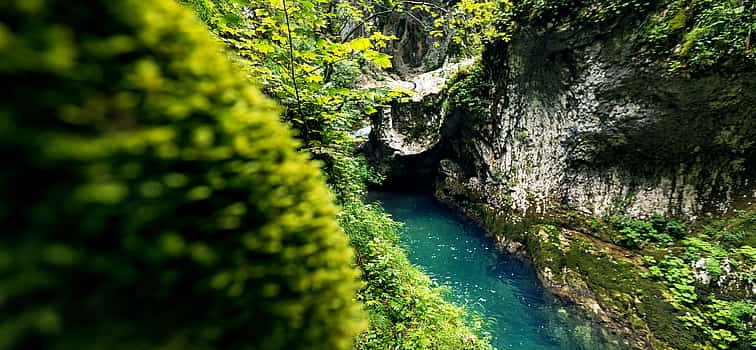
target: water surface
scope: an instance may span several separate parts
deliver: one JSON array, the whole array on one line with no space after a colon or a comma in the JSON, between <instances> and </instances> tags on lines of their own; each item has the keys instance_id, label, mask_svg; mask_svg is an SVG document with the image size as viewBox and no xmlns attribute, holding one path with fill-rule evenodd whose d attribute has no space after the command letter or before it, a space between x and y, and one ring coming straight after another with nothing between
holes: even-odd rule
<instances>
[{"instance_id":1,"label":"water surface","mask_svg":"<svg viewBox=\"0 0 756 350\"><path fill-rule=\"evenodd\" d=\"M432 279L447 286L450 292L447 298L458 304L464 305L487 321L486 328L496 349L540 350L563 349L609 349L618 348L609 344L599 329L590 322L575 315L575 310L561 305L548 294L538 281L533 268L528 263L509 254L499 252L478 226L438 204L428 195L411 193L373 192L368 199L381 202L386 211L396 220L405 223L399 238L406 248L410 260L421 267Z\"/></svg>"}]
</instances>

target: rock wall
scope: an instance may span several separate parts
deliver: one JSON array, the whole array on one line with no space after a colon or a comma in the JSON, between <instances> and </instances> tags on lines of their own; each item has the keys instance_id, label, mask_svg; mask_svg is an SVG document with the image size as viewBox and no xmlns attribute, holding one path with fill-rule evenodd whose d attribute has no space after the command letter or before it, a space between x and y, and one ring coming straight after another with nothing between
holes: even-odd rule
<instances>
[{"instance_id":1,"label":"rock wall","mask_svg":"<svg viewBox=\"0 0 756 350\"><path fill-rule=\"evenodd\" d=\"M713 73L691 78L671 75L639 49L633 22L604 32L568 27L545 29L522 28L516 32L510 44L489 47L482 60L479 74L462 75L438 98L395 107L382 123L392 125L392 130L402 130L401 123L417 123L418 118L431 122L432 129L417 134L442 134L441 142L421 144L440 149L441 157L458 164L465 170L469 191L482 193L492 205L499 205L505 202L521 213L547 214L550 209L563 206L594 215L625 213L640 217L656 214L694 218L702 214L725 212L739 203L755 200L756 74L752 71L730 76ZM402 137L416 155L422 152L408 133ZM436 109L418 114L418 103ZM454 91L455 84L466 84L466 91ZM470 84L487 87L470 93ZM467 103L448 106L455 98ZM476 103L482 112L471 110L470 105ZM443 112L444 122L438 123L438 115ZM469 94L461 99L454 94Z\"/></svg>"},{"instance_id":2,"label":"rock wall","mask_svg":"<svg viewBox=\"0 0 756 350\"><path fill-rule=\"evenodd\" d=\"M442 67L428 72L408 76L406 80L389 78L382 81L368 81L362 86L398 88L411 92L410 101L401 103L394 103L389 107L383 109L372 116L369 139L366 149L372 159L377 170L388 177L389 182L411 186L433 187L433 180L436 176L440 149L436 147L441 141L441 131L446 121L447 110L444 106L442 90L449 79L461 69L466 69L475 62L470 59L462 59L455 62L446 62Z\"/></svg>"}]
</instances>

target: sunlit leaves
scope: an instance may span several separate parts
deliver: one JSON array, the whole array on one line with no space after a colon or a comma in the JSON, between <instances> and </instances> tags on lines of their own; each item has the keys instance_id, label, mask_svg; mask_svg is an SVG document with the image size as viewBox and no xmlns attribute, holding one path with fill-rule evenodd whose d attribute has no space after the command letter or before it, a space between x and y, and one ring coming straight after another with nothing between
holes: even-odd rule
<instances>
[{"instance_id":1,"label":"sunlit leaves","mask_svg":"<svg viewBox=\"0 0 756 350\"><path fill-rule=\"evenodd\" d=\"M372 50L367 50L369 51L365 51L365 58L370 60L377 65L382 68L388 68L392 66L391 60L391 56L387 54Z\"/></svg>"},{"instance_id":2,"label":"sunlit leaves","mask_svg":"<svg viewBox=\"0 0 756 350\"><path fill-rule=\"evenodd\" d=\"M499 28L502 24L497 22L504 18L505 12L509 11L512 3L508 0L499 1L495 0L482 1L484 0L461 0L454 6L452 14L449 19L451 28L453 32L452 39L458 43L468 43L468 45L478 46L483 43L498 40L509 40L509 36Z\"/></svg>"},{"instance_id":3,"label":"sunlit leaves","mask_svg":"<svg viewBox=\"0 0 756 350\"><path fill-rule=\"evenodd\" d=\"M359 51L364 51L370 48L373 46L371 42L368 38L358 38L353 40L348 43L348 46L354 50Z\"/></svg>"},{"instance_id":4,"label":"sunlit leaves","mask_svg":"<svg viewBox=\"0 0 756 350\"><path fill-rule=\"evenodd\" d=\"M383 94L377 91L351 89L351 85L359 72L350 68L370 64L380 68L388 68L392 65L391 56L378 50L387 46L387 42L397 38L377 32L342 43L338 28L363 18L367 3L323 0L313 1L287 0L285 13L283 1L247 0L243 1L219 0L212 6L201 7L193 3L198 9L212 14L203 16L216 34L242 58L240 62L250 77L281 102L290 107L285 116L300 132L308 147L318 144L339 143L348 138L348 131L353 124L362 120L365 111L379 108L390 99L384 99ZM222 20L230 15L241 17L242 22Z\"/></svg>"},{"instance_id":5,"label":"sunlit leaves","mask_svg":"<svg viewBox=\"0 0 756 350\"><path fill-rule=\"evenodd\" d=\"M498 28L509 3L496 0L464 0L450 7L424 1L393 0L381 3L370 0L275 0L187 0L202 13L202 17L221 40L236 50L248 75L272 95L289 107L285 117L295 125L305 142L330 143L347 136L350 128L363 120L365 112L379 109L393 98L404 100L407 95L390 97L379 91L352 89L352 84L360 71L341 70L346 67L370 67L383 69L392 68L392 57L385 51L387 43L398 38L375 30L379 16L394 13L406 13L408 20L421 21L429 36L439 39L448 36L468 54L474 53L484 42L508 38ZM435 40L433 46L440 47L439 40ZM335 92L339 98L330 98Z\"/></svg>"}]
</instances>

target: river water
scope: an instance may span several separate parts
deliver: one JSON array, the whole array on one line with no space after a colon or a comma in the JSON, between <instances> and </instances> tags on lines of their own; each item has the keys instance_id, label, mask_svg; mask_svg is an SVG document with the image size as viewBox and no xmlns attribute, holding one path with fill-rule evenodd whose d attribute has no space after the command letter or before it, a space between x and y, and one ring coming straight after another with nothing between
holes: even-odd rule
<instances>
[{"instance_id":1,"label":"river water","mask_svg":"<svg viewBox=\"0 0 756 350\"><path fill-rule=\"evenodd\" d=\"M498 251L491 240L486 238L481 228L452 211L437 204L429 195L413 193L372 192L368 200L381 202L384 208L396 220L404 223L400 238L411 261L422 268L431 278L449 289L447 300L463 305L486 321L485 329L497 349L540 350L563 349L622 349L608 341L593 323L577 316L575 309L560 304L541 286L531 265L519 258Z\"/></svg>"}]
</instances>

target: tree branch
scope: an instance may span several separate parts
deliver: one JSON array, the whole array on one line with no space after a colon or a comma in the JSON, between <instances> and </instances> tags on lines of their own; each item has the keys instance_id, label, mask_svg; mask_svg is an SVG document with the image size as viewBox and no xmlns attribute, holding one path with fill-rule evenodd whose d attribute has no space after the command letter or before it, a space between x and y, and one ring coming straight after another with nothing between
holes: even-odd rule
<instances>
[{"instance_id":1,"label":"tree branch","mask_svg":"<svg viewBox=\"0 0 756 350\"><path fill-rule=\"evenodd\" d=\"M430 6L444 13L449 13L448 9L442 7L436 4L428 2L422 1L412 1L408 0L406 1L400 1L396 3L393 7L384 11L378 12L361 21L361 23L357 25L353 28L341 39L341 43L345 43L354 33L364 25L375 18L382 15L389 14L396 11L397 8L401 5L409 4L410 5L417 5ZM422 21L415 16L408 12L406 13L419 23L426 27Z\"/></svg>"}]
</instances>

